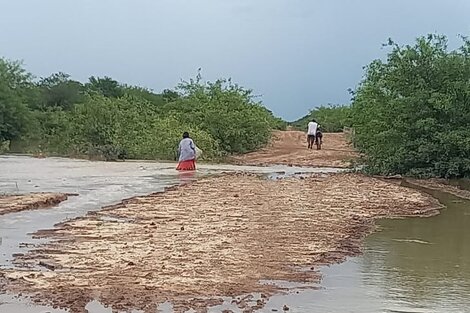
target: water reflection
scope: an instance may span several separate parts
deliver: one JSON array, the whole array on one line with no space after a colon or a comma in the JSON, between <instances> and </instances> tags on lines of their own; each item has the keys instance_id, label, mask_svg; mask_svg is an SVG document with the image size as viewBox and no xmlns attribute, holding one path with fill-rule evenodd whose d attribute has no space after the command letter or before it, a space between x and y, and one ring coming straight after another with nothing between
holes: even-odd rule
<instances>
[{"instance_id":1,"label":"water reflection","mask_svg":"<svg viewBox=\"0 0 470 313\"><path fill-rule=\"evenodd\" d=\"M178 171L179 184L181 185L189 183L195 180L196 180L196 171L180 171L179 173Z\"/></svg>"}]
</instances>

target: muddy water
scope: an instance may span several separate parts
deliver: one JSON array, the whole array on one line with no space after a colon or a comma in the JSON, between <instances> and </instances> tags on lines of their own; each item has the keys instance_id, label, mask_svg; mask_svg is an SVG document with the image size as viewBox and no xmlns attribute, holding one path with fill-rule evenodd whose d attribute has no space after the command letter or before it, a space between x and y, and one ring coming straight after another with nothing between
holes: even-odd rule
<instances>
[{"instance_id":1,"label":"muddy water","mask_svg":"<svg viewBox=\"0 0 470 313\"><path fill-rule=\"evenodd\" d=\"M98 210L103 206L112 204L129 197L162 191L167 187L188 182L200 177L225 171L248 171L273 175L291 175L303 172L333 172L338 170L325 168L313 169L305 169L281 166L265 168L261 167L247 167L224 165L200 165L197 173L177 173L174 163L124 162L119 163L95 162L57 158L39 159L19 156L9 157L0 157L0 193L56 192L75 193L79 196L72 196L55 208L43 210L27 211L5 215L0 218L0 267L8 267L12 253L24 252L30 243L40 243L36 240L32 241L29 234L39 229L51 228L55 224L64 220L84 215L88 211Z\"/></svg>"},{"instance_id":2,"label":"muddy water","mask_svg":"<svg viewBox=\"0 0 470 313\"><path fill-rule=\"evenodd\" d=\"M450 195L434 191L426 190L448 207L439 216L428 218L419 218L392 220L384 220L379 222L380 231L369 236L365 241L364 254L359 257L352 258L341 264L323 268L323 280L318 290L296 291L288 295L272 297L262 312L273 312L273 308L281 312L285 304L291 309L287 312L304 313L458 313L470 312L470 201L465 201ZM221 312L220 308L212 312Z\"/></svg>"},{"instance_id":3,"label":"muddy water","mask_svg":"<svg viewBox=\"0 0 470 313\"><path fill-rule=\"evenodd\" d=\"M301 309L294 312L359 312L363 313L384 312L413 312L418 313L470 312L470 201L465 201L443 193L427 190L447 206L438 217L426 218L418 218L394 220L384 220L379 223L380 231L366 238L364 254L339 265L332 266L324 270L324 279L321 291L306 293L300 297L304 302Z\"/></svg>"},{"instance_id":4,"label":"muddy water","mask_svg":"<svg viewBox=\"0 0 470 313\"><path fill-rule=\"evenodd\" d=\"M470 179L457 179L459 180L454 180L450 182L452 186L453 185L456 186L465 190L470 190Z\"/></svg>"},{"instance_id":5,"label":"muddy water","mask_svg":"<svg viewBox=\"0 0 470 313\"><path fill-rule=\"evenodd\" d=\"M332 313L412 312L428 313L455 312L470 312L470 202L434 191L434 195L449 207L438 216L426 219L422 218L395 220L385 220L380 222L381 231L368 237L365 243L364 255L324 269L324 278L319 290L299 290L287 295L273 297L262 312L273 312L273 308L281 312L284 304L290 308L289 312L305 313L310 312ZM53 209L23 212L0 217L0 266L8 268L12 253L21 252L20 243L37 243L27 234L38 229L49 228L58 222L116 202L126 197L158 191L167 186L182 183L210 173L237 169L269 174L286 171L289 175L302 170L293 168L244 168L228 166L202 166L196 177L178 176L173 164L129 162L121 163L102 163L61 159L47 159L41 160L22 157L0 158L0 192L58 191L80 193ZM63 311L29 305L27 301L13 298L9 295L0 295L0 313L58 313ZM87 307L90 313L110 313L111 309L106 309L96 302L92 302ZM230 307L235 312L241 312L228 304L224 306L212 308L210 312L218 312ZM171 304L161 305L161 312L171 312ZM333 171L331 168L320 171Z\"/></svg>"},{"instance_id":6,"label":"muddy water","mask_svg":"<svg viewBox=\"0 0 470 313\"><path fill-rule=\"evenodd\" d=\"M454 196L434 191L428 191L446 205L447 209L443 210L440 216L428 219L408 219L396 221L383 221L381 225L385 230L369 238L367 242L367 252L364 256L364 267L367 272L378 274L369 276L367 280L367 284L376 285L380 279L384 298L389 301L394 299L392 309L413 312L470 312L470 201L464 201Z\"/></svg>"},{"instance_id":7,"label":"muddy water","mask_svg":"<svg viewBox=\"0 0 470 313\"><path fill-rule=\"evenodd\" d=\"M28 211L5 215L0 217L0 268L7 268L12 266L10 262L14 253L23 253L32 245L41 243L41 240L33 240L30 234L40 229L47 229L59 222L85 214L89 211L97 210L106 205L114 204L125 198L161 191L166 187L189 182L200 177L225 171L247 171L266 174L274 177L278 175L290 175L309 172L335 172L339 170L328 168L306 169L282 166L268 167L248 167L224 165L200 165L197 173L187 173L181 174L176 171L174 163L139 162L123 162L117 163L95 162L57 158L38 159L22 156L0 156L0 193L54 192L75 193L79 194L56 207L44 210ZM20 313L63 312L41 307L33 307L23 300L14 299L9 296L1 295L0 289L0 313ZM89 308L90 312L108 312L109 310L100 309L99 303L91 303Z\"/></svg>"}]
</instances>

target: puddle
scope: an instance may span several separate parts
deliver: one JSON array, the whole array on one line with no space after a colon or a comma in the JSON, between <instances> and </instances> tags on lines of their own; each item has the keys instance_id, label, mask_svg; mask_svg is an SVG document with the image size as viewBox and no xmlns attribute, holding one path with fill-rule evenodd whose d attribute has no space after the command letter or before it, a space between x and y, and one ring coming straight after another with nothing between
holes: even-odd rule
<instances>
[{"instance_id":1,"label":"puddle","mask_svg":"<svg viewBox=\"0 0 470 313\"><path fill-rule=\"evenodd\" d=\"M17 298L10 295L0 295L0 312L5 313L67 313L67 311L63 310L54 309L49 307L33 305L26 299Z\"/></svg>"}]
</instances>

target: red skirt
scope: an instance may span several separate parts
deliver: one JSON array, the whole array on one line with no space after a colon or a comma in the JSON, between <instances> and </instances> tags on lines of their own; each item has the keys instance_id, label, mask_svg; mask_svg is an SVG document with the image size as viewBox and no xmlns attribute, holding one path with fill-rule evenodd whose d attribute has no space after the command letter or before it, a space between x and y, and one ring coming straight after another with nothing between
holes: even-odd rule
<instances>
[{"instance_id":1,"label":"red skirt","mask_svg":"<svg viewBox=\"0 0 470 313\"><path fill-rule=\"evenodd\" d=\"M194 158L193 160L180 161L177 166L176 170L183 171L187 171L196 170L196 166Z\"/></svg>"}]
</instances>

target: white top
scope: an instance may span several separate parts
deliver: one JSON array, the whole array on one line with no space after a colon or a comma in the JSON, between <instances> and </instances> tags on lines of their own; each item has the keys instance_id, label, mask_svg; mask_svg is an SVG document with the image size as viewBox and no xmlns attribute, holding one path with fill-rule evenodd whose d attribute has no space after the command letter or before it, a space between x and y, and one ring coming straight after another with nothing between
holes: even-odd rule
<instances>
[{"instance_id":1,"label":"white top","mask_svg":"<svg viewBox=\"0 0 470 313\"><path fill-rule=\"evenodd\" d=\"M183 161L192 160L196 158L196 147L192 139L188 138L185 138L180 141L178 150L179 156L179 162Z\"/></svg>"},{"instance_id":2,"label":"white top","mask_svg":"<svg viewBox=\"0 0 470 313\"><path fill-rule=\"evenodd\" d=\"M317 130L318 126L318 123L312 121L308 123L308 135L316 135Z\"/></svg>"}]
</instances>

